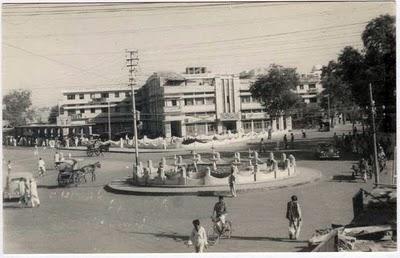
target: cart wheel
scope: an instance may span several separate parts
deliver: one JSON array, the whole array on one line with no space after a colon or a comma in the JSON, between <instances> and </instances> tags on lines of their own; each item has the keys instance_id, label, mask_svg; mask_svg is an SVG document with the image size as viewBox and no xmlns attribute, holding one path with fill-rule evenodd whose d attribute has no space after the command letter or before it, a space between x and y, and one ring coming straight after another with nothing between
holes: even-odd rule
<instances>
[{"instance_id":1,"label":"cart wheel","mask_svg":"<svg viewBox=\"0 0 400 258\"><path fill-rule=\"evenodd\" d=\"M97 149L94 151L96 156L99 156L100 155L100 151L101 150Z\"/></svg>"},{"instance_id":2,"label":"cart wheel","mask_svg":"<svg viewBox=\"0 0 400 258\"><path fill-rule=\"evenodd\" d=\"M59 174L57 179L58 183L59 186L63 186L63 184L64 186L63 181L61 177L61 174Z\"/></svg>"},{"instance_id":3,"label":"cart wheel","mask_svg":"<svg viewBox=\"0 0 400 258\"><path fill-rule=\"evenodd\" d=\"M91 157L92 155L93 157L93 152L91 150L87 150L87 156Z\"/></svg>"}]
</instances>

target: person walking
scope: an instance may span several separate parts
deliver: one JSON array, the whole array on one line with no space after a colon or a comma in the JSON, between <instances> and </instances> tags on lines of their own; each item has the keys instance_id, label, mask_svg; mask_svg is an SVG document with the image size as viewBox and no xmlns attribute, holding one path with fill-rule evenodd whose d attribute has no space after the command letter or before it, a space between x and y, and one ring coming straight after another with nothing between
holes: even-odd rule
<instances>
[{"instance_id":1,"label":"person walking","mask_svg":"<svg viewBox=\"0 0 400 258\"><path fill-rule=\"evenodd\" d=\"M46 171L45 163L43 159L40 157L38 162L39 176L43 176Z\"/></svg>"},{"instance_id":2,"label":"person walking","mask_svg":"<svg viewBox=\"0 0 400 258\"><path fill-rule=\"evenodd\" d=\"M264 138L261 138L260 143L260 153L263 153L265 150L265 145Z\"/></svg>"},{"instance_id":3,"label":"person walking","mask_svg":"<svg viewBox=\"0 0 400 258\"><path fill-rule=\"evenodd\" d=\"M60 159L60 155L57 151L54 156L54 160L55 168L57 169L59 165L61 160Z\"/></svg>"},{"instance_id":4,"label":"person walking","mask_svg":"<svg viewBox=\"0 0 400 258\"><path fill-rule=\"evenodd\" d=\"M291 201L288 202L287 205L286 217L289 221L289 238L292 239L298 239L300 233L302 220L301 208L298 202L298 199L296 195L292 195L294 196L291 196Z\"/></svg>"},{"instance_id":5,"label":"person walking","mask_svg":"<svg viewBox=\"0 0 400 258\"><path fill-rule=\"evenodd\" d=\"M191 233L189 243L192 243L195 249L195 252L198 253L202 253L204 250L204 248L207 248L208 244L207 235L205 229L200 225L200 221L197 219L192 221L192 223L194 227Z\"/></svg>"},{"instance_id":6,"label":"person walking","mask_svg":"<svg viewBox=\"0 0 400 258\"><path fill-rule=\"evenodd\" d=\"M32 207L38 207L40 206L40 202L37 189L37 184L35 180L34 179L30 179L30 202Z\"/></svg>"},{"instance_id":7,"label":"person walking","mask_svg":"<svg viewBox=\"0 0 400 258\"><path fill-rule=\"evenodd\" d=\"M235 172L237 169L235 165L232 165L231 170L231 175L229 177L229 183L230 191L232 195L232 197L236 197L237 196L236 193L236 181Z\"/></svg>"},{"instance_id":8,"label":"person walking","mask_svg":"<svg viewBox=\"0 0 400 258\"><path fill-rule=\"evenodd\" d=\"M291 133L291 147L293 150L294 146L294 135L295 134Z\"/></svg>"},{"instance_id":9,"label":"person walking","mask_svg":"<svg viewBox=\"0 0 400 258\"><path fill-rule=\"evenodd\" d=\"M284 146L285 149L289 148L288 147L288 141L286 133L283 138Z\"/></svg>"}]
</instances>

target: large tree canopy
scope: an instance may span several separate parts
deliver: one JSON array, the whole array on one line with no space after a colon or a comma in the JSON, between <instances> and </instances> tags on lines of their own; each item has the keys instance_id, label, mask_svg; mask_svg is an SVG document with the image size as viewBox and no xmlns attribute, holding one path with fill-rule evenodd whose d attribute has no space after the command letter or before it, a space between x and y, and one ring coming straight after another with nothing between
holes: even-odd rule
<instances>
[{"instance_id":1,"label":"large tree canopy","mask_svg":"<svg viewBox=\"0 0 400 258\"><path fill-rule=\"evenodd\" d=\"M251 85L250 90L253 97L258 100L264 105L268 112L272 115L289 110L301 102L301 98L296 94L293 91L299 83L299 76L297 73L295 68L287 68L274 64L269 67L267 74L258 77L256 81Z\"/></svg>"},{"instance_id":2,"label":"large tree canopy","mask_svg":"<svg viewBox=\"0 0 400 258\"><path fill-rule=\"evenodd\" d=\"M32 106L31 97L31 92L27 90L19 90L14 90L10 93L4 96L3 97L3 119L9 121L12 126L17 126L26 124L26 119L30 119L32 116L32 111L28 109Z\"/></svg>"},{"instance_id":3,"label":"large tree canopy","mask_svg":"<svg viewBox=\"0 0 400 258\"><path fill-rule=\"evenodd\" d=\"M369 105L369 84L371 83L373 87L373 96L375 101L378 106L386 106L395 107L396 100L395 95L396 70L395 25L395 20L394 16L384 15L371 20L367 25L362 35L364 49L360 52L352 47L347 46L341 52L338 57L337 61L331 61L328 65L323 68L322 81L326 93L332 94L334 103L342 96L342 102L347 102L353 100L357 104L362 107Z\"/></svg>"}]
</instances>

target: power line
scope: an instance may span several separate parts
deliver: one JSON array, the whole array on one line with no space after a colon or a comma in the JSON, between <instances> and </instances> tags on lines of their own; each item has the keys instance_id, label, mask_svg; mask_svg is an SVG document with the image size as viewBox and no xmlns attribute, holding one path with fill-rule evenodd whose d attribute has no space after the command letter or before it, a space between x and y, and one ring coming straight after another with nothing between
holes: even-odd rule
<instances>
[{"instance_id":1,"label":"power line","mask_svg":"<svg viewBox=\"0 0 400 258\"><path fill-rule=\"evenodd\" d=\"M88 70L69 64L62 62L52 58L48 57L44 55L37 54L33 52L17 46L4 42L2 43L5 45L19 50L30 54L36 56L40 57L55 63L83 72L87 73L91 73L95 74L95 75L103 78L108 80L111 78L104 77L102 74L94 73Z\"/></svg>"}]
</instances>

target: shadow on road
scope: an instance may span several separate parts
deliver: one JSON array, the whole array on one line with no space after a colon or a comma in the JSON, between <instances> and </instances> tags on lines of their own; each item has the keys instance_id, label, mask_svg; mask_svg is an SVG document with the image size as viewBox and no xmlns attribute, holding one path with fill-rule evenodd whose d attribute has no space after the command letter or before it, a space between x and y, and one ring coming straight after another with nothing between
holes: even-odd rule
<instances>
[{"instance_id":1,"label":"shadow on road","mask_svg":"<svg viewBox=\"0 0 400 258\"><path fill-rule=\"evenodd\" d=\"M342 182L353 183L357 183L357 180L354 179L352 175L345 175L341 174L343 175L336 175L332 176L332 180L331 178L330 182Z\"/></svg>"},{"instance_id":2,"label":"shadow on road","mask_svg":"<svg viewBox=\"0 0 400 258\"><path fill-rule=\"evenodd\" d=\"M231 239L246 240L255 241L259 241L264 240L278 242L289 242L298 243L307 243L307 241L297 240L291 240L287 238L274 237L262 236L231 236Z\"/></svg>"},{"instance_id":3,"label":"shadow on road","mask_svg":"<svg viewBox=\"0 0 400 258\"><path fill-rule=\"evenodd\" d=\"M131 231L127 233L129 233L133 234L146 235L151 235L160 238L168 238L172 239L177 242L181 242L187 240L189 236L187 235L178 235L180 234L173 232L175 233L169 233L163 232L159 233L155 233L137 232Z\"/></svg>"}]
</instances>

